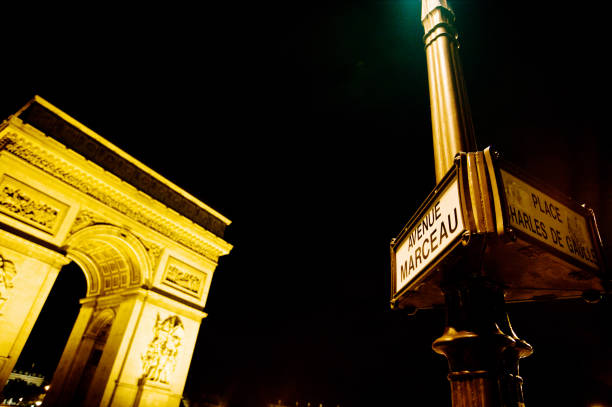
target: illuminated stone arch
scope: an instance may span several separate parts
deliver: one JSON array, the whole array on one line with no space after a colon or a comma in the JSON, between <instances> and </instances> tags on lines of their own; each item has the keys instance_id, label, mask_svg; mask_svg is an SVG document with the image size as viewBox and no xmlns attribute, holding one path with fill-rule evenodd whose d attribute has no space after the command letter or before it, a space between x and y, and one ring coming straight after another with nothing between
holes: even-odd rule
<instances>
[{"instance_id":1,"label":"illuminated stone arch","mask_svg":"<svg viewBox=\"0 0 612 407\"><path fill-rule=\"evenodd\" d=\"M107 338L109 331L111 325L116 316L116 313L113 308L106 308L101 311L97 313L88 327L87 331L86 336L93 338L97 340L104 340Z\"/></svg>"},{"instance_id":2,"label":"illuminated stone arch","mask_svg":"<svg viewBox=\"0 0 612 407\"><path fill-rule=\"evenodd\" d=\"M151 261L145 247L139 239L127 230L110 224L99 224L86 227L76 232L67 239L65 248L68 257L76 262L85 273L87 284L87 296L106 295L123 289L144 286L150 286L152 273Z\"/></svg>"},{"instance_id":3,"label":"illuminated stone arch","mask_svg":"<svg viewBox=\"0 0 612 407\"><path fill-rule=\"evenodd\" d=\"M231 221L41 98L36 98L0 125L0 327L0 391L11 372L61 268L72 260L78 264L86 276L87 288L78 316L51 382L51 389L45 398L45 406L178 406L184 387L213 275L220 257L228 254L233 247L222 238L225 228ZM205 176L219 176L209 172Z\"/></svg>"},{"instance_id":4,"label":"illuminated stone arch","mask_svg":"<svg viewBox=\"0 0 612 407\"><path fill-rule=\"evenodd\" d=\"M84 403L89 388L95 374L96 367L99 362L109 335L112 324L116 316L116 311L112 308L105 308L95 314L92 318L90 323L82 340L83 342L78 352L79 362L82 366L72 372L75 377L69 379L73 380L77 383L73 390L74 394L71 404L76 405Z\"/></svg>"}]
</instances>

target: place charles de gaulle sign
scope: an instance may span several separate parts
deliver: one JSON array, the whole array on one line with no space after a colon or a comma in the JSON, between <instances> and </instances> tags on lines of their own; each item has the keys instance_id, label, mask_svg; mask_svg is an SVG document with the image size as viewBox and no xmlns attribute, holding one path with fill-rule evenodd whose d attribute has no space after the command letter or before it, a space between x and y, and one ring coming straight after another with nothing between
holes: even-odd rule
<instances>
[{"instance_id":1,"label":"place charles de gaulle sign","mask_svg":"<svg viewBox=\"0 0 612 407\"><path fill-rule=\"evenodd\" d=\"M602 254L602 245L593 211L571 200L500 158L498 154L488 148L483 151L458 154L454 165L431 193L400 233L391 243L391 305L398 308L423 309L445 304L440 286L443 267L452 273L452 266L473 244L485 242L482 258L482 268L487 277L505 286L506 300L510 302L527 301L552 298L575 298L604 292L609 280Z\"/></svg>"}]
</instances>

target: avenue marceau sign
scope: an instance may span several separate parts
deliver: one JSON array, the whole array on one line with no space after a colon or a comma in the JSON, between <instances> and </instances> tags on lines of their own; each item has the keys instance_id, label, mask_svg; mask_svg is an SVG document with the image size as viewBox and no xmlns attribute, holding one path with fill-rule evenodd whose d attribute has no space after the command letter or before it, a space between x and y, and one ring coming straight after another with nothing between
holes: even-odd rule
<instances>
[{"instance_id":1,"label":"avenue marceau sign","mask_svg":"<svg viewBox=\"0 0 612 407\"><path fill-rule=\"evenodd\" d=\"M430 269L432 264L451 248L453 248L465 231L461 201L459 194L459 184L455 170L453 175L449 177L441 190L434 193L419 212L415 222L411 224L409 228L405 228L399 242L395 247L395 262L396 266L395 281L396 292L400 291L417 277L422 275L424 270Z\"/></svg>"},{"instance_id":2,"label":"avenue marceau sign","mask_svg":"<svg viewBox=\"0 0 612 407\"><path fill-rule=\"evenodd\" d=\"M593 211L580 205L503 160L490 149L473 153L461 153L453 166L428 197L396 238L391 241L391 303L393 307L420 309L444 304L444 299L440 287L441 269L461 257L472 241L486 241L482 264L486 276L506 286L506 301L528 301L546 298L572 298L581 296L586 292L603 292L608 277L605 271L601 243Z\"/></svg>"}]
</instances>

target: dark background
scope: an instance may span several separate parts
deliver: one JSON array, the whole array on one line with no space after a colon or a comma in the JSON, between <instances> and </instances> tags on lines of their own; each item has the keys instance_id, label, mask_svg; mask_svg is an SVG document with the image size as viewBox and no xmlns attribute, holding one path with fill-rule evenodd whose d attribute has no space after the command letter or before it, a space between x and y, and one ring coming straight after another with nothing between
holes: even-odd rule
<instances>
[{"instance_id":1,"label":"dark background","mask_svg":"<svg viewBox=\"0 0 612 407\"><path fill-rule=\"evenodd\" d=\"M232 406L260 406L275 400L309 402L326 406L407 405L450 405L446 361L431 350L431 342L444 331L443 310L422 311L412 317L389 310L389 244L435 185L428 90L419 1L366 1L314 2L216 2L195 8L168 2L127 7L104 3L71 9L55 6L5 8L3 13L2 90L0 113L9 117L36 93L231 219L225 239L235 246L229 256L222 258L216 271L185 392L190 398L217 398ZM453 1L460 36L461 54L479 149L493 144L505 157L554 187L595 209L607 254L610 258L609 240L612 236L609 129L610 106L609 39L606 24L609 7L595 3L503 2ZM595 304L573 301L508 305L515 332L535 347L535 353L521 363L527 405L588 406L595 402L612 404L610 302ZM78 313L77 298L84 293L84 280L77 267L65 267L50 298L19 363L51 375L73 322L68 322L62 337L59 316Z\"/></svg>"}]
</instances>

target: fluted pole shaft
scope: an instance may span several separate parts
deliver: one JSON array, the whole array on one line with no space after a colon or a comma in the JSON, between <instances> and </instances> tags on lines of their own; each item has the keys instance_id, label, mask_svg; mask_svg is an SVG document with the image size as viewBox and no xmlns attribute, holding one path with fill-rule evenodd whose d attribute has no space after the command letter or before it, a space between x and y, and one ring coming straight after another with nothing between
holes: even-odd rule
<instances>
[{"instance_id":1,"label":"fluted pole shaft","mask_svg":"<svg viewBox=\"0 0 612 407\"><path fill-rule=\"evenodd\" d=\"M517 337L510 324L505 308L503 289L487 279L482 266L481 254L486 242L482 236L471 240L481 242L477 245L472 242L470 252L449 270L444 271L441 288L445 294L447 317L445 332L432 345L434 351L445 356L449 363L452 407L523 407L522 380L518 373L519 359L532 353L531 346ZM429 84L436 180L439 182L453 165L456 153L476 151L475 135L460 61L458 37L454 25L455 16L445 0L422 0L422 18Z\"/></svg>"},{"instance_id":2,"label":"fluted pole shaft","mask_svg":"<svg viewBox=\"0 0 612 407\"><path fill-rule=\"evenodd\" d=\"M455 17L453 12L447 4L446 0L422 0L422 21L425 33L424 38L428 72L435 166L436 179L438 183L453 164L454 156L461 151L476 151L476 145L472 121L458 52L459 46L458 37L453 25Z\"/></svg>"}]
</instances>

